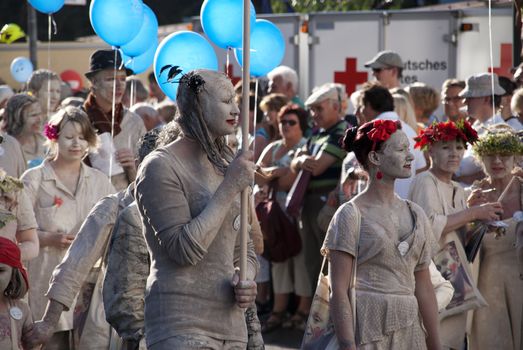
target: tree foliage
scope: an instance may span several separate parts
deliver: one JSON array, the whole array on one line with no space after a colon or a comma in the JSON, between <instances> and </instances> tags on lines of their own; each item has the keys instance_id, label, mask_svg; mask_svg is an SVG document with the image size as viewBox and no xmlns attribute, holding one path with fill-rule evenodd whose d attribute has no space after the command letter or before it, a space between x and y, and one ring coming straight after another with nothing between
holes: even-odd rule
<instances>
[{"instance_id":1,"label":"tree foliage","mask_svg":"<svg viewBox=\"0 0 523 350\"><path fill-rule=\"evenodd\" d=\"M437 2L437 0L271 0L271 5L274 13L281 13L288 12L288 5L292 6L295 12L303 13L320 12L356 11L379 9L394 9L407 8L417 6L419 1L428 4Z\"/></svg>"}]
</instances>

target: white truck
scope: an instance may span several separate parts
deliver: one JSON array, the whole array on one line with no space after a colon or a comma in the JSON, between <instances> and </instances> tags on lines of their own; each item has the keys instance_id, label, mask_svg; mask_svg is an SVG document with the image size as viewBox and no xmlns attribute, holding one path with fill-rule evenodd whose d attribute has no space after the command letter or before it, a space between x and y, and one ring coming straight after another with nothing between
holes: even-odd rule
<instances>
[{"instance_id":1,"label":"white truck","mask_svg":"<svg viewBox=\"0 0 523 350\"><path fill-rule=\"evenodd\" d=\"M404 85L418 81L424 82L439 90L444 80L453 77L464 79L475 73L488 72L490 64L488 9L484 7L478 8L455 9L445 10L375 11L332 13L265 15L257 16L270 20L280 28L288 44L282 64L292 67L299 73L300 81L299 95L304 99L308 96L313 87L329 82L337 82L345 84L349 95L361 84L372 79L372 72L363 65L378 52L386 49L393 50L399 53L405 64L402 81ZM513 66L513 43L514 25L512 6L492 9L493 68L499 75L511 76L510 70ZM241 77L241 70L231 53L229 73L235 78ZM221 66L225 69L226 51L215 46ZM203 34L199 19L193 18L193 30Z\"/></svg>"}]
</instances>

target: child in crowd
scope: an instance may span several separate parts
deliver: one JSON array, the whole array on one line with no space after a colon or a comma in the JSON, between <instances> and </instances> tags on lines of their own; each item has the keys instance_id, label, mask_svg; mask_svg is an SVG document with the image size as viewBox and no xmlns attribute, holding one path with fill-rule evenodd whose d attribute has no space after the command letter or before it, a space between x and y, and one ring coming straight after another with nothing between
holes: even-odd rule
<instances>
[{"instance_id":1,"label":"child in crowd","mask_svg":"<svg viewBox=\"0 0 523 350\"><path fill-rule=\"evenodd\" d=\"M28 287L28 283L27 274L21 263L21 254L20 250L16 244L7 238L0 237L0 288L3 292L0 296L0 349L11 350L16 350L21 349L27 338L27 334L32 327L33 322L31 314L27 303L21 300L27 291Z\"/></svg>"}]
</instances>

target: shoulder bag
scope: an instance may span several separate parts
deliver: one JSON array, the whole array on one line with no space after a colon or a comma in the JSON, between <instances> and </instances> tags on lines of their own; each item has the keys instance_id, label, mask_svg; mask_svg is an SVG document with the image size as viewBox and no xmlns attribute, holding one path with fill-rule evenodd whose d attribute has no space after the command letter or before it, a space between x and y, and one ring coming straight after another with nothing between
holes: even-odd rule
<instances>
[{"instance_id":1,"label":"shoulder bag","mask_svg":"<svg viewBox=\"0 0 523 350\"><path fill-rule=\"evenodd\" d=\"M330 316L330 284L328 276L324 275L323 270L324 266L327 262L327 258L325 255L323 261L318 280L317 287L313 299L310 312L301 346L301 350L335 350L339 349L338 341L335 332L334 326ZM355 255L353 262L351 280L349 288L349 295L352 311L354 333L356 336L356 294L357 258L359 249L359 245L361 221L361 215L356 205L351 201L352 208L356 211L357 218L356 245Z\"/></svg>"}]
</instances>

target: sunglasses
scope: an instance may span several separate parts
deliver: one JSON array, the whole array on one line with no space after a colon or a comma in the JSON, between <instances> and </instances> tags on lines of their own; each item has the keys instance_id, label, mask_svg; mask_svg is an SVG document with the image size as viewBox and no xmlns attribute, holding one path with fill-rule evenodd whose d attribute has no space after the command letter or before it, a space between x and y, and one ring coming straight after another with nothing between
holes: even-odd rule
<instances>
[{"instance_id":1,"label":"sunglasses","mask_svg":"<svg viewBox=\"0 0 523 350\"><path fill-rule=\"evenodd\" d=\"M371 70L375 73L379 73L384 70L388 70L392 68L387 67L385 68L374 68Z\"/></svg>"},{"instance_id":2,"label":"sunglasses","mask_svg":"<svg viewBox=\"0 0 523 350\"><path fill-rule=\"evenodd\" d=\"M295 126L297 123L297 121L293 120L282 120L281 119L280 124L284 126L284 125Z\"/></svg>"}]
</instances>

